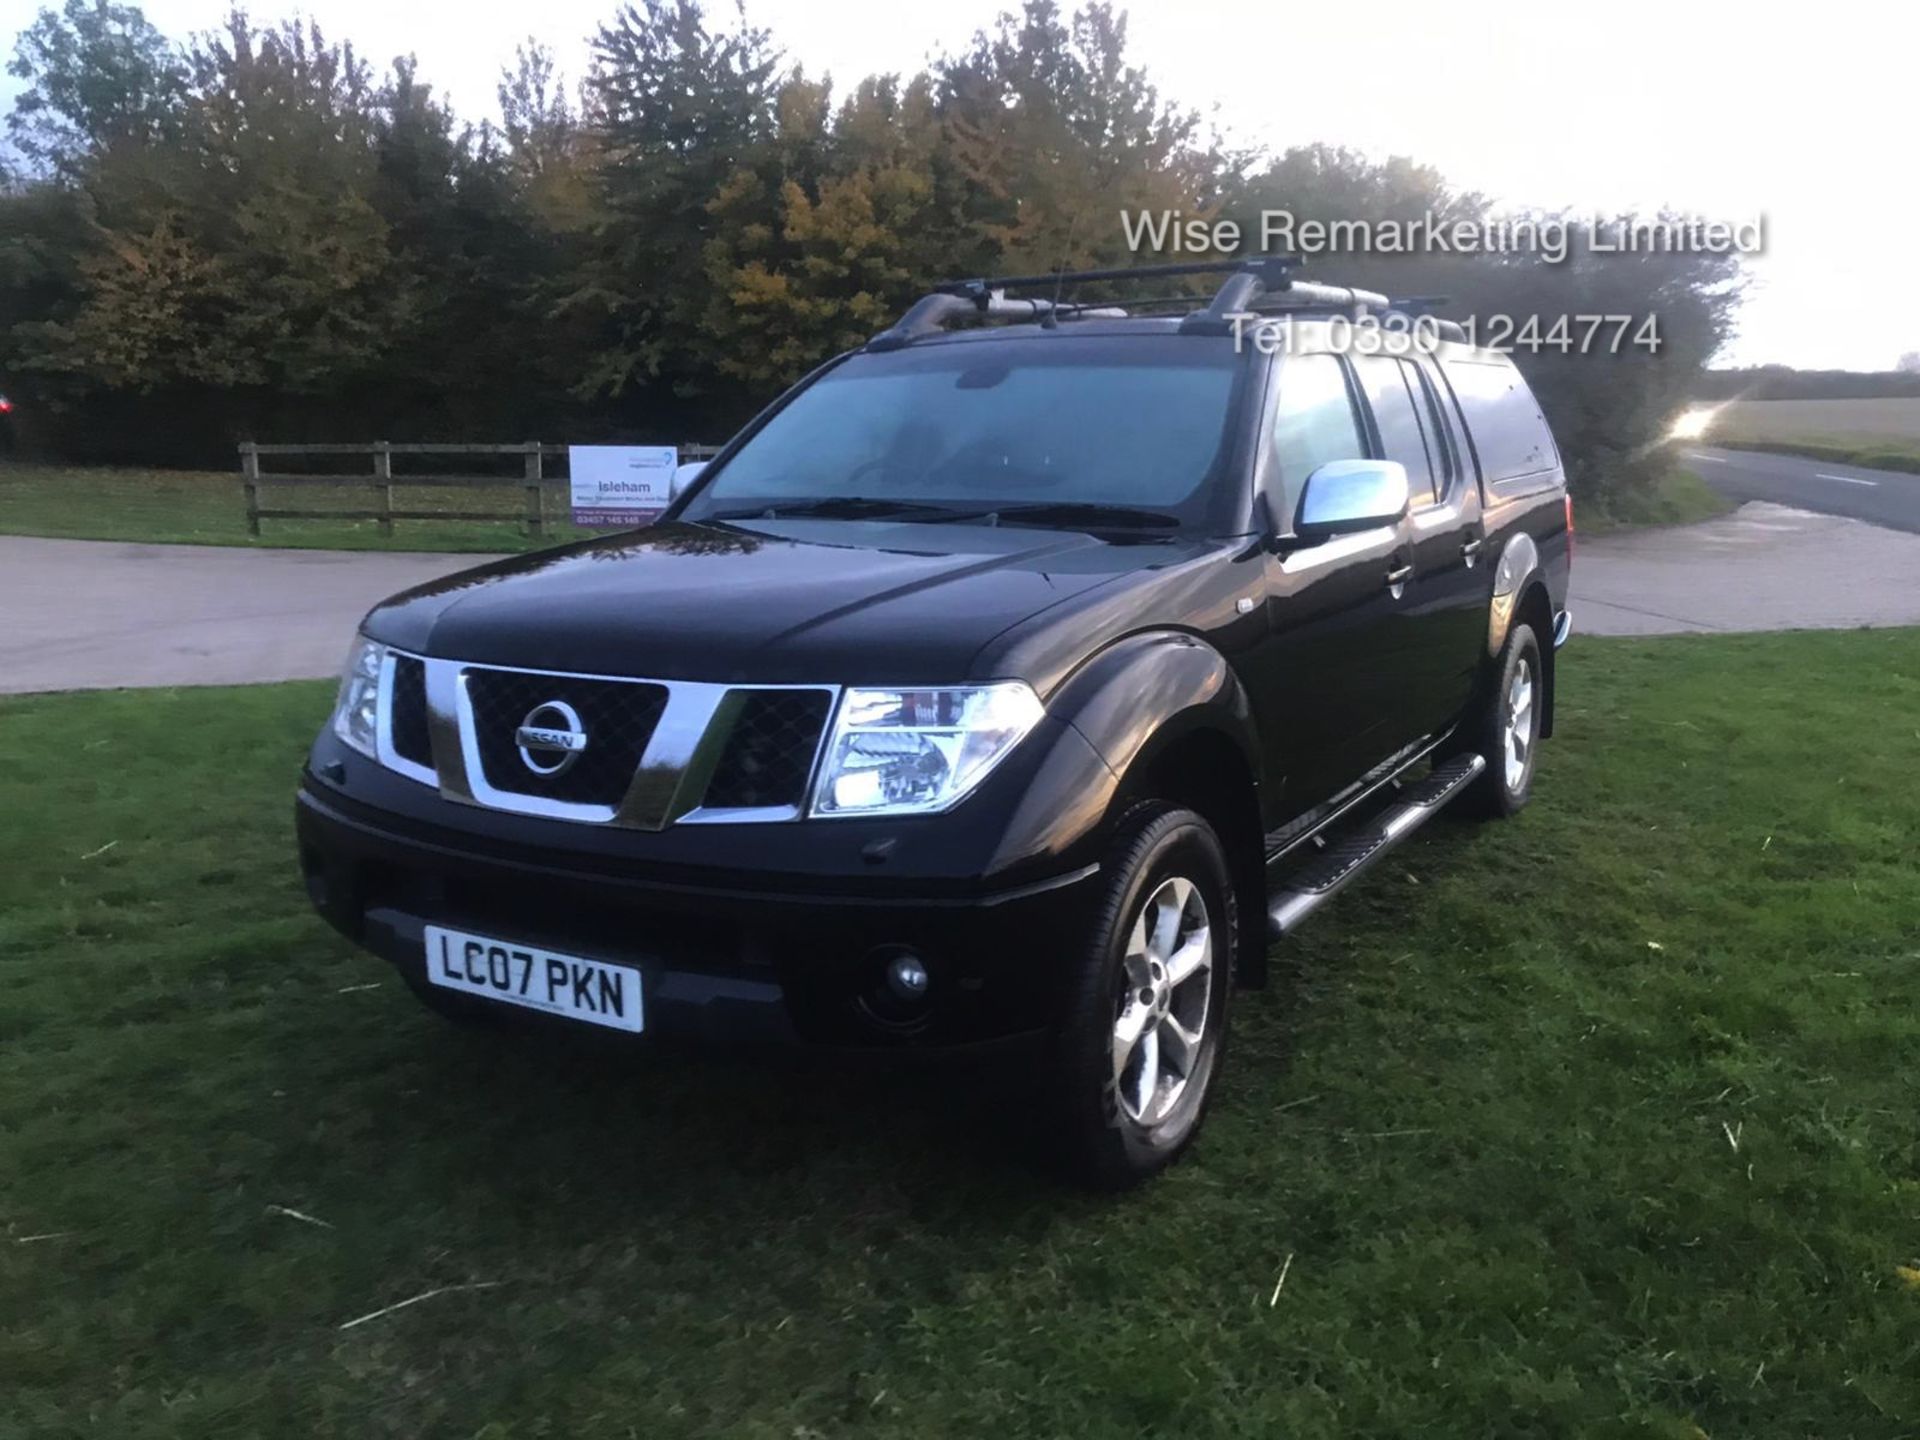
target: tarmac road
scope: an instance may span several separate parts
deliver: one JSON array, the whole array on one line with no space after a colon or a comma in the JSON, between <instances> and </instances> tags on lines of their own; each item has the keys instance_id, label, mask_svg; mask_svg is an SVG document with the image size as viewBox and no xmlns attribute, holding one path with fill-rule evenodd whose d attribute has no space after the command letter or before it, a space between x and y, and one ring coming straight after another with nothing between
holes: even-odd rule
<instances>
[{"instance_id":1,"label":"tarmac road","mask_svg":"<svg viewBox=\"0 0 1920 1440\"><path fill-rule=\"evenodd\" d=\"M1685 452L1704 480L1725 496L1742 501L1764 501L1827 514L1843 516L1920 534L1920 474L1868 469L1788 455L1704 447Z\"/></svg>"}]
</instances>

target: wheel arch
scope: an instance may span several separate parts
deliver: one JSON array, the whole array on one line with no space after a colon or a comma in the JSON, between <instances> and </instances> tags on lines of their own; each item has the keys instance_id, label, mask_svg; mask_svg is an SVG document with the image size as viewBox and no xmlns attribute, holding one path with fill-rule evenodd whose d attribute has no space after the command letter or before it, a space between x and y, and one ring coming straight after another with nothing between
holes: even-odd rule
<instances>
[{"instance_id":1,"label":"wheel arch","mask_svg":"<svg viewBox=\"0 0 1920 1440\"><path fill-rule=\"evenodd\" d=\"M1522 530L1511 538L1499 555L1489 615L1486 660L1487 685L1492 686L1512 625L1523 622L1531 627L1540 649L1544 696L1540 735L1544 738L1553 733L1556 658L1553 644L1554 612L1540 549L1531 535Z\"/></svg>"},{"instance_id":2,"label":"wheel arch","mask_svg":"<svg viewBox=\"0 0 1920 1440\"><path fill-rule=\"evenodd\" d=\"M1536 576L1525 587L1515 614L1516 620L1531 627L1539 648L1543 691L1543 708L1539 736L1546 738L1552 736L1554 723L1557 654L1553 641L1554 616L1552 604L1544 581Z\"/></svg>"},{"instance_id":3,"label":"wheel arch","mask_svg":"<svg viewBox=\"0 0 1920 1440\"><path fill-rule=\"evenodd\" d=\"M1260 745L1248 699L1224 656L1202 641L1182 632L1156 632L1128 637L1092 659L1062 687L1048 708L1080 730L1106 761L1117 780L1105 811L1108 830L1139 801L1156 798L1185 806L1204 816L1218 833L1232 869L1240 921L1240 979L1251 986L1264 980L1265 930L1257 921L1265 914Z\"/></svg>"},{"instance_id":4,"label":"wheel arch","mask_svg":"<svg viewBox=\"0 0 1920 1440\"><path fill-rule=\"evenodd\" d=\"M1115 806L1116 816L1137 802L1154 798L1183 806L1203 816L1217 833L1226 853L1234 887L1238 926L1236 983L1248 988L1260 988L1267 979L1266 959L1264 834L1255 774L1237 744L1221 729L1205 726L1185 730L1143 754L1123 777Z\"/></svg>"}]
</instances>

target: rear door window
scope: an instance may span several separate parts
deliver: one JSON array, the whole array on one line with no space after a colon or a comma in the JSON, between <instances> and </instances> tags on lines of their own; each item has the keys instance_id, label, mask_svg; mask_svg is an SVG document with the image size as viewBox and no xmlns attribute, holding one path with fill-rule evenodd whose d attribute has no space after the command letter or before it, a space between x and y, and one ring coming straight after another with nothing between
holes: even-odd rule
<instances>
[{"instance_id":1,"label":"rear door window","mask_svg":"<svg viewBox=\"0 0 1920 1440\"><path fill-rule=\"evenodd\" d=\"M1433 460L1436 497L1443 501L1453 497L1456 484L1462 472L1457 433L1451 424L1440 381L1432 372L1430 365L1403 359L1402 363L1414 394Z\"/></svg>"},{"instance_id":2,"label":"rear door window","mask_svg":"<svg viewBox=\"0 0 1920 1440\"><path fill-rule=\"evenodd\" d=\"M1271 479L1276 512L1291 523L1307 476L1330 460L1362 458L1367 452L1341 361L1330 353L1287 356L1281 368L1270 443Z\"/></svg>"},{"instance_id":3,"label":"rear door window","mask_svg":"<svg viewBox=\"0 0 1920 1440\"><path fill-rule=\"evenodd\" d=\"M1438 469L1432 458L1428 433L1416 403L1418 379L1407 362L1389 356L1358 355L1353 358L1378 429L1385 459L1399 462L1406 468L1413 505L1417 508L1435 503L1443 491L1436 481Z\"/></svg>"},{"instance_id":4,"label":"rear door window","mask_svg":"<svg viewBox=\"0 0 1920 1440\"><path fill-rule=\"evenodd\" d=\"M1494 486L1544 475L1558 464L1557 450L1537 401L1511 362L1476 357L1441 361L1442 369L1458 399L1485 480Z\"/></svg>"}]
</instances>

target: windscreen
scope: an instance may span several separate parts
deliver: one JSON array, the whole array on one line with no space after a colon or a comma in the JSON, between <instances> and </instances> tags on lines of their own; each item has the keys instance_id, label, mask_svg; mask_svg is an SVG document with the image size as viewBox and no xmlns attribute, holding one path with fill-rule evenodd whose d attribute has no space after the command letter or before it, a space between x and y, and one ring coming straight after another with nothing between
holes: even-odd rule
<instances>
[{"instance_id":1,"label":"windscreen","mask_svg":"<svg viewBox=\"0 0 1920 1440\"><path fill-rule=\"evenodd\" d=\"M980 511L1031 505L1133 506L1189 523L1205 514L1223 445L1239 366L1231 347L1168 336L1051 337L996 343L961 343L853 356L793 399L729 460L688 510L689 519L731 514L807 500L852 497Z\"/></svg>"}]
</instances>

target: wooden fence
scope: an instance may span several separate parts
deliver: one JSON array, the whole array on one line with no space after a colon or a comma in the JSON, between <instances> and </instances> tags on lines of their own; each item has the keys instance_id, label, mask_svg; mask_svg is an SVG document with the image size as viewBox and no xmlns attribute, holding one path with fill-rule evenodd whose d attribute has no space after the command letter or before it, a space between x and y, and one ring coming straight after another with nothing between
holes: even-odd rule
<instances>
[{"instance_id":1,"label":"wooden fence","mask_svg":"<svg viewBox=\"0 0 1920 1440\"><path fill-rule=\"evenodd\" d=\"M398 443L379 441L358 443L283 444L244 443L239 447L246 499L249 535L260 536L262 520L375 520L384 535L392 535L394 521L523 521L532 537L546 534L546 462L549 457L565 456L568 446L534 441L502 444ZM524 503L513 511L425 510L394 508L394 487L518 488ZM284 485L368 489L377 493L379 503L372 509L326 509L263 507L259 500L262 487ZM521 474L393 473L394 457L523 456ZM370 456L370 472L359 475L336 473L264 472L261 458ZM688 443L678 447L681 464L713 457L718 447Z\"/></svg>"}]
</instances>

